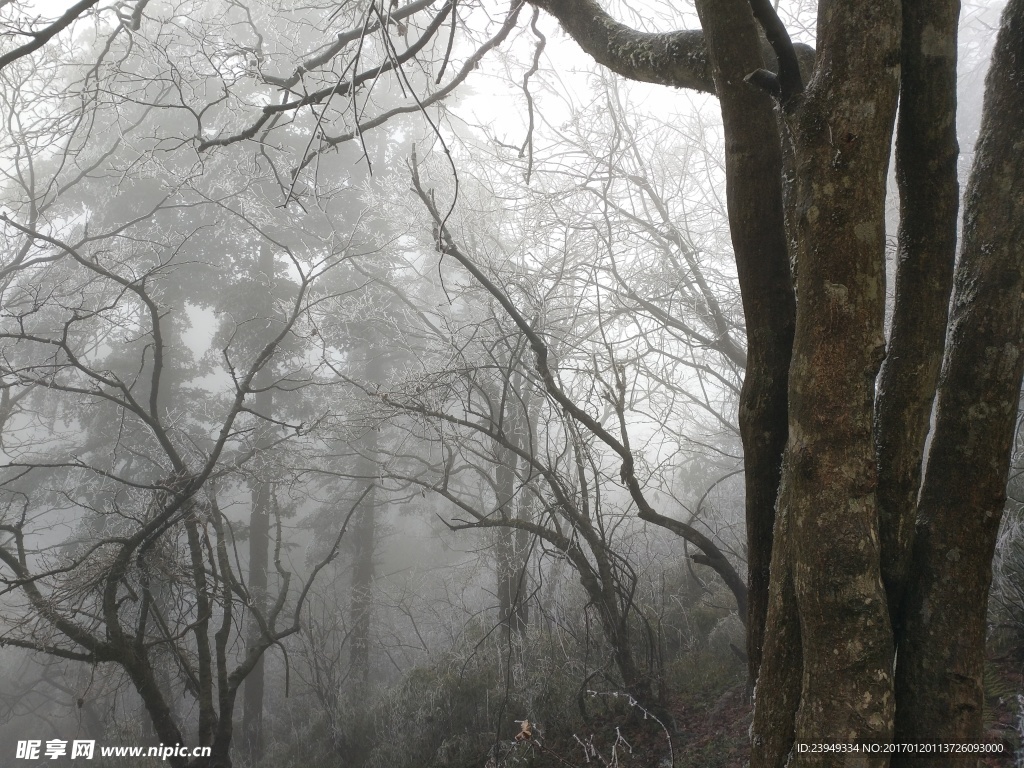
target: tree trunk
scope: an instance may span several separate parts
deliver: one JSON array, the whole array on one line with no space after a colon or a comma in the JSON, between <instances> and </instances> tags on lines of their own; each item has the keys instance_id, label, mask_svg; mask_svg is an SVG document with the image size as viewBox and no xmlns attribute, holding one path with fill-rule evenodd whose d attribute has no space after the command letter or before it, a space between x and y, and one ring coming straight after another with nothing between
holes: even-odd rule
<instances>
[{"instance_id":1,"label":"tree trunk","mask_svg":"<svg viewBox=\"0 0 1024 768\"><path fill-rule=\"evenodd\" d=\"M814 76L803 98L786 94L785 78L762 73L754 81L783 96L787 159L796 176L785 210L798 275L796 328L789 377L788 433L772 548L768 610L754 716L752 766L852 762L842 755L793 756L793 741L870 741L897 740L959 741L979 739L986 600L993 547L1001 513L1023 365L1024 146L1019 138L1024 112L1024 0L1009 0L986 87L985 116L964 218L964 239L925 481L919 479L946 325L957 205L955 113L957 0L861 0L851 3L826 0L818 4L818 48ZM730 212L752 361L760 338L755 301L769 276L747 272L745 234L775 225L778 209L742 194L769 180L777 140L762 139L750 161L745 154L765 111L739 82L758 68L744 2L697 2L704 32L639 33L617 22L590 0L535 0L596 60L629 78L708 91L709 74L722 101ZM773 442L747 425L772 424L751 393L760 376L748 369L741 410L748 485L751 667L755 671L764 557ZM883 355L885 185L900 66L903 70L897 154L901 217L895 309L889 355L876 393L874 383ZM751 0L767 30L771 25L769 1ZM888 760L867 757L859 763L884 765ZM768 349L782 350L778 335Z\"/></svg>"},{"instance_id":2,"label":"tree trunk","mask_svg":"<svg viewBox=\"0 0 1024 768\"><path fill-rule=\"evenodd\" d=\"M747 364L740 401L739 418L744 454L748 581L746 630L750 681L757 679L766 616L776 498L787 431L787 390L795 313L795 306L783 212L781 143L771 98L744 82L745 75L763 67L758 29L747 0L700 0L697 4L721 106L727 146L725 155L728 213L747 330Z\"/></svg>"},{"instance_id":3,"label":"tree trunk","mask_svg":"<svg viewBox=\"0 0 1024 768\"><path fill-rule=\"evenodd\" d=\"M497 537L496 547L499 617L507 640L515 634L523 637L528 627L528 608L526 600L526 578L528 533L523 529L504 526L495 529ZM508 364L504 363L500 366L506 373L501 392L492 393L492 409L503 411L492 418L493 429L503 431L506 438L521 450L533 450L529 444L531 432L529 408L529 398L523 389L524 383L521 373L511 371ZM495 439L492 446L495 457L495 492L498 514L504 521L514 518L529 519L529 492L522 488L517 494L519 458L516 452Z\"/></svg>"},{"instance_id":4,"label":"tree trunk","mask_svg":"<svg viewBox=\"0 0 1024 768\"><path fill-rule=\"evenodd\" d=\"M965 202L962 250L956 276L948 346L939 387L935 432L924 479L903 618L905 628L899 644L897 675L897 738L906 741L979 741L982 735L983 675L987 598L991 577L991 561L1002 513L1024 364L1024 148L1020 127L1024 121L1024 0L1011 0L1005 9L987 81L982 125ZM936 756L929 765L953 765L950 756Z\"/></svg>"},{"instance_id":5,"label":"tree trunk","mask_svg":"<svg viewBox=\"0 0 1024 768\"><path fill-rule=\"evenodd\" d=\"M797 702L786 698L800 678L799 704L794 714L793 735L798 742L889 741L893 721L892 634L880 569L875 496L877 476L873 430L874 381L884 353L884 257L886 180L899 74L900 8L897 0L874 0L858 3L822 2L818 59L815 74L804 95L793 99L786 109L796 163L795 209L798 313L789 383L789 438L784 462L780 514L786 517L786 537L770 577L777 598L770 603L766 633L792 637L794 616L799 616L802 668L772 661L772 678L762 672L757 688L753 766L783 766L789 755L767 751L767 723L787 717ZM807 765L839 763L833 754L800 760ZM772 653L791 653L775 644ZM886 758L864 762L884 766Z\"/></svg>"},{"instance_id":6,"label":"tree trunk","mask_svg":"<svg viewBox=\"0 0 1024 768\"><path fill-rule=\"evenodd\" d=\"M369 693L370 673L370 639L376 532L376 479L378 475L378 433L375 425L369 424L360 440L356 472L361 482L374 482L373 488L366 494L355 517L353 532L354 558L352 568L351 601L351 641L350 664L353 682L352 701L362 705ZM371 386L382 384L385 364L381 352L368 344L364 349L364 371L366 380Z\"/></svg>"},{"instance_id":7,"label":"tree trunk","mask_svg":"<svg viewBox=\"0 0 1024 768\"><path fill-rule=\"evenodd\" d=\"M496 544L495 551L497 563L496 569L499 604L499 617L506 639L511 639L513 634L522 635L526 630L526 607L522 588L524 579L523 546L525 533L506 526L496 528ZM505 519L515 518L516 495L515 491L517 458L513 452L495 444L495 451L498 461L495 470L495 485L498 514Z\"/></svg>"},{"instance_id":8,"label":"tree trunk","mask_svg":"<svg viewBox=\"0 0 1024 768\"><path fill-rule=\"evenodd\" d=\"M248 589L253 601L253 610L266 613L267 599L272 488L261 452L267 448L271 439L266 424L261 424L257 427L263 432L257 439L256 448L258 452L254 462L254 475L250 482L251 508L249 535L249 560ZM259 762L263 753L263 707L265 691L265 658L262 654L245 681L243 694L242 746L244 752L254 762ZM275 281L275 261L273 252L267 243L261 246L254 290L262 291L260 316L269 324L274 311L273 292ZM269 388L273 382L272 364L268 362L254 377L254 386L257 390L253 402L253 411L259 417L272 418L274 405L273 390ZM247 644L250 649L260 643L262 631L256 619L250 616ZM264 339L257 339L257 345L264 343Z\"/></svg>"},{"instance_id":9,"label":"tree trunk","mask_svg":"<svg viewBox=\"0 0 1024 768\"><path fill-rule=\"evenodd\" d=\"M148 658L143 654L139 654L134 643L130 645L126 643L120 650L118 662L129 676L145 707L154 730L160 741L165 744L175 744L184 743L183 737L160 687ZM169 757L168 761L172 768L184 768L187 759L178 757Z\"/></svg>"},{"instance_id":10,"label":"tree trunk","mask_svg":"<svg viewBox=\"0 0 1024 768\"><path fill-rule=\"evenodd\" d=\"M894 308L887 356L879 377L876 419L879 475L878 504L883 579L894 624L899 625L899 612L911 551L923 454L943 352L957 236L959 186L957 178L956 75L958 0L904 0L901 81L896 156L900 201L900 217Z\"/></svg>"},{"instance_id":11,"label":"tree trunk","mask_svg":"<svg viewBox=\"0 0 1024 768\"><path fill-rule=\"evenodd\" d=\"M256 610L264 613L267 606L268 570L270 534L271 484L264 476L257 476L251 483L251 509L249 539L249 563L248 588ZM242 745L246 755L254 761L260 760L263 753L263 706L265 690L265 658L262 654L244 683L243 698ZM255 408L260 414L270 415L272 408L272 392L260 392L255 399ZM248 644L250 648L259 643L262 632L257 621L250 617ZM261 464L257 461L257 473Z\"/></svg>"}]
</instances>

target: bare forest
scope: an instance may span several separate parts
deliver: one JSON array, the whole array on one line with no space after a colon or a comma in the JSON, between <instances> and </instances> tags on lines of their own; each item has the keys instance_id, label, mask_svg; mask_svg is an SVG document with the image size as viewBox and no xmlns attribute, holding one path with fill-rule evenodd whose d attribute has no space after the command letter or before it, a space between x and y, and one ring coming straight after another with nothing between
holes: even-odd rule
<instances>
[{"instance_id":1,"label":"bare forest","mask_svg":"<svg viewBox=\"0 0 1024 768\"><path fill-rule=\"evenodd\" d=\"M1024 421L1024 0L649 0L339 0L0 0L0 765L167 766L174 768L698 768L1024 766Z\"/></svg>"}]
</instances>

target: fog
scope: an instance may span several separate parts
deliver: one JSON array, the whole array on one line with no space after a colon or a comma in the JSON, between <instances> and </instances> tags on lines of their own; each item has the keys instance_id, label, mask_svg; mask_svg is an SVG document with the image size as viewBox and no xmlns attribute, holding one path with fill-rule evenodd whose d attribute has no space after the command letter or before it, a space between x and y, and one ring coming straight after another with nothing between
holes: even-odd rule
<instances>
[{"instance_id":1,"label":"fog","mask_svg":"<svg viewBox=\"0 0 1024 768\"><path fill-rule=\"evenodd\" d=\"M706 93L620 77L580 51L542 4L174 2L144 0L108 7L85 3L36 50L18 49L66 10L49 4L5 3L0 67L0 229L0 764L199 767L618 765L749 765L752 692L747 644L748 556L740 393L751 361L727 203L725 142L718 100ZM1013 470L990 607L990 657L1019 660L1024 646L1020 521ZM960 13L960 173L965 187L981 113L982 82L1003 3L974 3ZM1020 675L992 662L984 735L1013 752L1022 741ZM606 10L644 33L699 27L695 9L656 3ZM775 3L796 44L813 46L815 3ZM102 748L169 746L210 749L146 757ZM890 174L889 240L897 238L899 191ZM72 755L78 741L95 743L95 756ZM897 263L889 247L890 304Z\"/></svg>"}]
</instances>

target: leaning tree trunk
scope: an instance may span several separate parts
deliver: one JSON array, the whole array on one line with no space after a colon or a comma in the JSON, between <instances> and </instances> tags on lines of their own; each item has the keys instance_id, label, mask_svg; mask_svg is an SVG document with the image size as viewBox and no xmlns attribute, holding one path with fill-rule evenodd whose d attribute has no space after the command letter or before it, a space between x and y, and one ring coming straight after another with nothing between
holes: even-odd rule
<instances>
[{"instance_id":1,"label":"leaning tree trunk","mask_svg":"<svg viewBox=\"0 0 1024 768\"><path fill-rule=\"evenodd\" d=\"M897 738L903 741L979 741L982 736L983 673L987 598L991 577L991 562L1003 507L1024 364L1024 142L1020 129L1024 118L1024 0L1011 0L1005 9L987 81L981 131L965 202L962 250L956 276L948 345L938 393L935 433L928 457L903 617L905 628L899 643L897 674ZM953 765L953 756L936 756L929 765Z\"/></svg>"}]
</instances>

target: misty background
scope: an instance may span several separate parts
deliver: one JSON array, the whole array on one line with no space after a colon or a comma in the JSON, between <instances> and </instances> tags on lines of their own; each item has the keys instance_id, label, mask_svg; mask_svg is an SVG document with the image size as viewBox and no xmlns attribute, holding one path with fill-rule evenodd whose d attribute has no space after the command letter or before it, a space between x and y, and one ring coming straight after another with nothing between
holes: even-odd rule
<instances>
[{"instance_id":1,"label":"misty background","mask_svg":"<svg viewBox=\"0 0 1024 768\"><path fill-rule=\"evenodd\" d=\"M569 761L738 765L749 721L743 626L737 607L745 574L742 461L736 412L747 348L726 216L721 121L713 98L619 81L591 63L548 17L469 1L446 13L430 4L174 2L123 3L0 73L0 229L0 748L10 765L17 739L94 739L103 744L229 743L235 766L496 766L530 764L533 737ZM1024 649L1024 524L1013 478L991 609L995 653L1012 656ZM989 48L1002 3L964 3L961 34L961 169L969 169ZM632 453L645 500L662 520L641 519L615 449L580 427L543 377ZM1021 743L1016 688L992 672L993 735ZM655 3L616 11L637 28L683 28L690 11ZM780 5L794 38L813 44L813 3ZM6 3L8 16L60 13L40 4ZM627 739L617 724L645 722Z\"/></svg>"}]
</instances>

